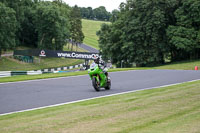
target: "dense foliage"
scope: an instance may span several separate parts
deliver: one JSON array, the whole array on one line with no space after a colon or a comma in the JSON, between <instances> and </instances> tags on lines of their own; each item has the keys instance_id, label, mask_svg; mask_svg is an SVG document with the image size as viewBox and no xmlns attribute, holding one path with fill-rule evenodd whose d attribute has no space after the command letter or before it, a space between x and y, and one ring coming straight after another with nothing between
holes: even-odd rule
<instances>
[{"instance_id":1,"label":"dense foliage","mask_svg":"<svg viewBox=\"0 0 200 133\"><path fill-rule=\"evenodd\" d=\"M6 49L11 48L15 45L15 32L17 28L16 21L15 11L11 8L7 7L2 3L0 3L0 57L1 55L1 51Z\"/></svg>"},{"instance_id":2,"label":"dense foliage","mask_svg":"<svg viewBox=\"0 0 200 133\"><path fill-rule=\"evenodd\" d=\"M63 44L64 46L67 37L69 37L69 29L68 24L69 26L68 16L61 12L61 11L58 5L57 4L53 4L50 2L42 2L38 4L37 4L34 16L34 22L36 25L36 31L38 34L38 40L37 44L38 48L45 49L45 48L48 49L59 50L63 49Z\"/></svg>"},{"instance_id":3,"label":"dense foliage","mask_svg":"<svg viewBox=\"0 0 200 133\"><path fill-rule=\"evenodd\" d=\"M120 11L115 13L112 18L112 25L102 25L101 29L97 34L99 37L99 43L100 49L105 59L111 59L113 63L116 63L119 67L122 61L123 61L124 66L128 66L135 62L139 66L143 66L153 64L164 64L166 59L173 61L189 59L195 59L200 58L200 0L150 0L127 0L127 2L120 5Z\"/></svg>"},{"instance_id":4,"label":"dense foliage","mask_svg":"<svg viewBox=\"0 0 200 133\"><path fill-rule=\"evenodd\" d=\"M75 44L76 46L76 50L77 52L77 47L79 43L80 45L83 41L84 37L84 35L82 31L82 27L81 16L80 9L76 6L74 6L71 12L70 16L70 20L71 28L70 27L71 35L71 40L72 44L73 44L71 49L73 49L73 45Z\"/></svg>"},{"instance_id":5,"label":"dense foliage","mask_svg":"<svg viewBox=\"0 0 200 133\"><path fill-rule=\"evenodd\" d=\"M76 16L69 16L74 13L74 8L70 7L61 0L54 0L51 2L40 0L0 0L0 56L2 50L13 49L17 46L24 46L37 48L44 49L58 50L62 50L64 45L65 45L67 40L72 39L78 42L82 42L84 36L82 32L81 23L80 10L77 10L79 16L75 15ZM74 32L71 27L76 27L77 30ZM76 34L76 39L74 39L74 34ZM73 21L78 21L74 24Z\"/></svg>"}]
</instances>

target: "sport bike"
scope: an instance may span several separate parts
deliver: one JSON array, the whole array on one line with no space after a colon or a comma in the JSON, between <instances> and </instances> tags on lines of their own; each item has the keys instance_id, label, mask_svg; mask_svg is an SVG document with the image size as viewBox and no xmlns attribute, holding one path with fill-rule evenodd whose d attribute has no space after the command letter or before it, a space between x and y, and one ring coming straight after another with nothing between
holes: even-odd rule
<instances>
[{"instance_id":1,"label":"sport bike","mask_svg":"<svg viewBox=\"0 0 200 133\"><path fill-rule=\"evenodd\" d=\"M101 68L100 70L100 66L98 64L94 63L93 63L90 65L90 69L88 69L88 73L90 77L91 81L92 79L92 84L94 88L96 91L100 91L100 88L105 88L106 90L110 90L111 86L111 81L110 77L108 77L107 71L105 74L104 72Z\"/></svg>"}]
</instances>

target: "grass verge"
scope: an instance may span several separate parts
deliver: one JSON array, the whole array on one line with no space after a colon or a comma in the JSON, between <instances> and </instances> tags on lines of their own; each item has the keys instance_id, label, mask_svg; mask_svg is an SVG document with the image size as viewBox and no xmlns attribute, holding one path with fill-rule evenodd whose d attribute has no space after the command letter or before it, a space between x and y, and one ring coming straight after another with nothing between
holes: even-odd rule
<instances>
[{"instance_id":1,"label":"grass verge","mask_svg":"<svg viewBox=\"0 0 200 133\"><path fill-rule=\"evenodd\" d=\"M194 70L195 66L198 66L200 70L200 60L188 60L186 61L182 61L170 63L165 64L160 66L154 67L151 68L155 69L174 69L189 70Z\"/></svg>"},{"instance_id":2,"label":"grass verge","mask_svg":"<svg viewBox=\"0 0 200 133\"><path fill-rule=\"evenodd\" d=\"M50 73L46 74L34 75L24 75L16 76L6 77L0 78L0 83L11 82L23 81L28 80L44 79L51 78L65 77L72 76L83 75L87 74L87 71L77 71L79 72L74 72L58 73Z\"/></svg>"},{"instance_id":3,"label":"grass verge","mask_svg":"<svg viewBox=\"0 0 200 133\"><path fill-rule=\"evenodd\" d=\"M56 133L65 132L87 133L100 132L110 132L108 133L117 132L121 133L138 132L142 133L150 132L148 133L157 132L161 133L164 132L174 133L187 132L196 132L200 131L200 81L193 82L190 82L168 87L154 89L141 91L120 95L80 102L61 106L14 114L4 116L0 116L0 132L7 132L11 133L20 132L40 132L47 133L52 132Z\"/></svg>"}]
</instances>

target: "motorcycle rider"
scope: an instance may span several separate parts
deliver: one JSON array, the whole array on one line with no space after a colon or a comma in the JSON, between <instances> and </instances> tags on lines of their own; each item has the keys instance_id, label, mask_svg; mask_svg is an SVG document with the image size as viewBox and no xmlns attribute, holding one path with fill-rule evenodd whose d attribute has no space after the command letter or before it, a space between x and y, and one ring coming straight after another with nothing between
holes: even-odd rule
<instances>
[{"instance_id":1,"label":"motorcycle rider","mask_svg":"<svg viewBox=\"0 0 200 133\"><path fill-rule=\"evenodd\" d=\"M94 62L97 64L99 64L100 58L99 57L95 57Z\"/></svg>"},{"instance_id":2,"label":"motorcycle rider","mask_svg":"<svg viewBox=\"0 0 200 133\"><path fill-rule=\"evenodd\" d=\"M94 60L95 63L98 64L99 68L102 69L106 76L108 77L108 73L106 67L106 66L103 60L100 60L99 56L98 58L97 56Z\"/></svg>"}]
</instances>

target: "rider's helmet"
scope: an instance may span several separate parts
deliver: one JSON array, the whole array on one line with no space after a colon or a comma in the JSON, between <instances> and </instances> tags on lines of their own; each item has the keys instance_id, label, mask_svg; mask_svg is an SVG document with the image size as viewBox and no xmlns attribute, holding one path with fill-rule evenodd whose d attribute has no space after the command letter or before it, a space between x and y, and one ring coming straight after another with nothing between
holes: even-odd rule
<instances>
[{"instance_id":1,"label":"rider's helmet","mask_svg":"<svg viewBox=\"0 0 200 133\"><path fill-rule=\"evenodd\" d=\"M99 57L96 57L94 60L95 63L98 64L99 64L99 59L100 61Z\"/></svg>"}]
</instances>

